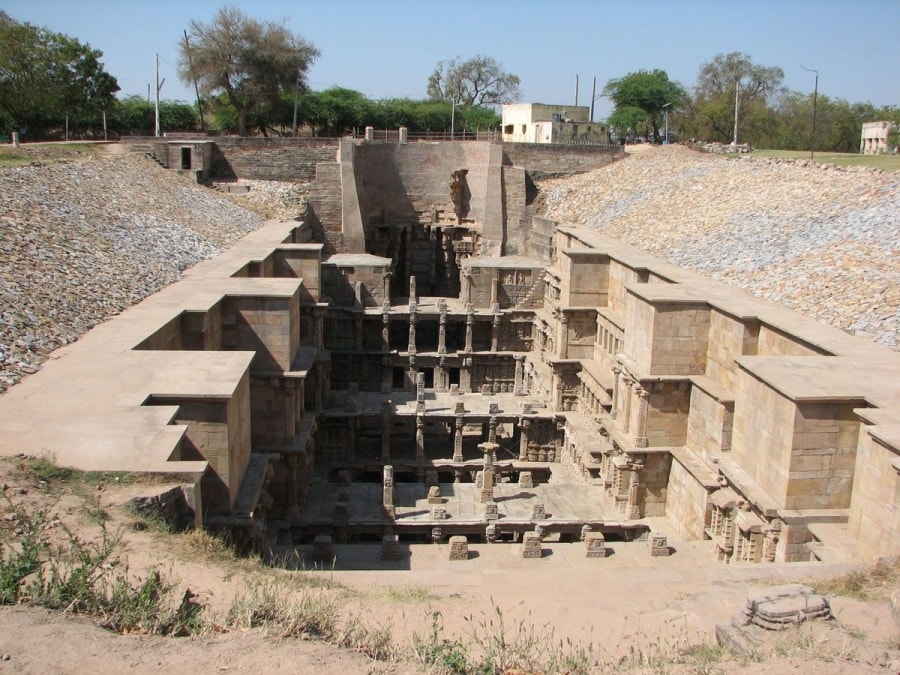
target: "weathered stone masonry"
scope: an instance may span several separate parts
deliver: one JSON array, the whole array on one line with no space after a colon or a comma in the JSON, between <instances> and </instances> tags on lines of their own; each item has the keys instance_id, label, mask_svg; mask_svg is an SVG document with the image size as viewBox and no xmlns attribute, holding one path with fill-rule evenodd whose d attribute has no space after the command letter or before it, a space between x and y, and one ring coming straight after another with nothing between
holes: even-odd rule
<instances>
[{"instance_id":1,"label":"weathered stone masonry","mask_svg":"<svg viewBox=\"0 0 900 675\"><path fill-rule=\"evenodd\" d=\"M513 164L516 149L492 143L392 144L343 141L318 163L307 222L272 222L220 257L191 269L184 279L58 352L59 358L0 398L0 453L52 453L60 463L90 469L153 471L181 477L199 522L241 533L250 545L380 541L384 557L396 556L398 541L476 540L524 542L523 555L540 551L540 538L593 541L642 535L648 517L664 517L679 537L711 540L710 559L732 564L900 554L900 359L896 353L796 316L590 231L528 216L527 167ZM661 533L653 533L653 554L669 553ZM554 502L560 484L571 497Z\"/></svg>"}]
</instances>

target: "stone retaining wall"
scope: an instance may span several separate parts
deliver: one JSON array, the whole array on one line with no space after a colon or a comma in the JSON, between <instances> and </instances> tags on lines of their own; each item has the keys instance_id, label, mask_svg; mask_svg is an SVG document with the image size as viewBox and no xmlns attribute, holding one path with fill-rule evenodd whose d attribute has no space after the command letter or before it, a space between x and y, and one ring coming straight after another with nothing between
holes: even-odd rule
<instances>
[{"instance_id":1,"label":"stone retaining wall","mask_svg":"<svg viewBox=\"0 0 900 675\"><path fill-rule=\"evenodd\" d=\"M588 171L608 165L625 156L624 149L619 146L607 145L573 145L518 143L503 143L503 165L522 166L535 180L565 176Z\"/></svg>"}]
</instances>

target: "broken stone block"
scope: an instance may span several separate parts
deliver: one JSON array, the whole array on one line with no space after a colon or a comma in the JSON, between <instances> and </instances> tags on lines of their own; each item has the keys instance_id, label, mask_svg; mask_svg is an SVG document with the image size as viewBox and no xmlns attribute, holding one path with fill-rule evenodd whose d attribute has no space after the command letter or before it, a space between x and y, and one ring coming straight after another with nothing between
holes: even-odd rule
<instances>
[{"instance_id":1,"label":"broken stone block","mask_svg":"<svg viewBox=\"0 0 900 675\"><path fill-rule=\"evenodd\" d=\"M544 520L546 516L545 509L545 505L541 502L535 502L532 506L532 510L531 519L534 521L540 520Z\"/></svg>"},{"instance_id":2,"label":"broken stone block","mask_svg":"<svg viewBox=\"0 0 900 675\"><path fill-rule=\"evenodd\" d=\"M468 560L469 555L467 538L464 536L452 536L450 539L450 545L449 560L453 561L460 560Z\"/></svg>"},{"instance_id":3,"label":"broken stone block","mask_svg":"<svg viewBox=\"0 0 900 675\"><path fill-rule=\"evenodd\" d=\"M490 403L489 406L489 414L491 415L495 415L499 413L500 412L498 403Z\"/></svg>"},{"instance_id":4,"label":"broken stone block","mask_svg":"<svg viewBox=\"0 0 900 675\"><path fill-rule=\"evenodd\" d=\"M443 520L447 518L447 512L445 506L433 506L431 512L431 516L433 520Z\"/></svg>"},{"instance_id":5,"label":"broken stone block","mask_svg":"<svg viewBox=\"0 0 900 675\"><path fill-rule=\"evenodd\" d=\"M337 481L338 485L343 487L352 485L351 484L350 470L339 470L337 473Z\"/></svg>"},{"instance_id":6,"label":"broken stone block","mask_svg":"<svg viewBox=\"0 0 900 675\"><path fill-rule=\"evenodd\" d=\"M317 535L314 540L313 545L313 557L314 561L332 562L334 558L333 543L331 535Z\"/></svg>"},{"instance_id":7,"label":"broken stone block","mask_svg":"<svg viewBox=\"0 0 900 675\"><path fill-rule=\"evenodd\" d=\"M459 385L457 384L451 384L450 387L450 392L449 392L451 396L458 396L460 392L459 391ZM459 403L458 402L457 407L461 404Z\"/></svg>"},{"instance_id":8,"label":"broken stone block","mask_svg":"<svg viewBox=\"0 0 900 675\"><path fill-rule=\"evenodd\" d=\"M540 558L542 555L541 542L541 538L536 532L526 532L523 537L523 541L521 547L521 558Z\"/></svg>"},{"instance_id":9,"label":"broken stone block","mask_svg":"<svg viewBox=\"0 0 900 675\"><path fill-rule=\"evenodd\" d=\"M498 529L496 525L492 521L486 526L485 533L485 537L488 543L495 543L498 535Z\"/></svg>"},{"instance_id":10,"label":"broken stone block","mask_svg":"<svg viewBox=\"0 0 900 675\"><path fill-rule=\"evenodd\" d=\"M441 495L440 487L436 485L432 485L428 491L428 495L427 500L429 504L443 504L443 499Z\"/></svg>"},{"instance_id":11,"label":"broken stone block","mask_svg":"<svg viewBox=\"0 0 900 675\"><path fill-rule=\"evenodd\" d=\"M403 558L403 552L400 545L398 535L384 535L382 542L382 547L381 560L399 560Z\"/></svg>"},{"instance_id":12,"label":"broken stone block","mask_svg":"<svg viewBox=\"0 0 900 675\"><path fill-rule=\"evenodd\" d=\"M787 584L766 589L750 594L743 609L735 613L732 618L732 626L741 627L753 624L762 628L779 631L811 619L831 619L832 615L828 600L823 596L816 593L811 587L800 584Z\"/></svg>"},{"instance_id":13,"label":"broken stone block","mask_svg":"<svg viewBox=\"0 0 900 675\"><path fill-rule=\"evenodd\" d=\"M585 541L588 534L592 532L592 528L589 524L585 524L581 529L580 536L580 541Z\"/></svg>"},{"instance_id":14,"label":"broken stone block","mask_svg":"<svg viewBox=\"0 0 900 675\"><path fill-rule=\"evenodd\" d=\"M440 526L432 527L431 534L432 542L436 544L442 540L443 536L442 528Z\"/></svg>"},{"instance_id":15,"label":"broken stone block","mask_svg":"<svg viewBox=\"0 0 900 675\"><path fill-rule=\"evenodd\" d=\"M487 383L482 385L481 392L482 396L492 396L493 394L492 385Z\"/></svg>"},{"instance_id":16,"label":"broken stone block","mask_svg":"<svg viewBox=\"0 0 900 675\"><path fill-rule=\"evenodd\" d=\"M648 537L648 549L652 557L660 556L669 556L671 551L667 543L667 536L662 533L651 533Z\"/></svg>"},{"instance_id":17,"label":"broken stone block","mask_svg":"<svg viewBox=\"0 0 900 675\"><path fill-rule=\"evenodd\" d=\"M481 503L486 503L494 501L494 492L493 487L481 487L479 498Z\"/></svg>"},{"instance_id":18,"label":"broken stone block","mask_svg":"<svg viewBox=\"0 0 900 675\"><path fill-rule=\"evenodd\" d=\"M602 532L588 532L584 538L585 546L585 556L589 558L603 558L607 557L607 549L605 546L605 538Z\"/></svg>"},{"instance_id":19,"label":"broken stone block","mask_svg":"<svg viewBox=\"0 0 900 675\"><path fill-rule=\"evenodd\" d=\"M519 473L518 484L520 488L534 488L534 482L532 472L528 471L523 471Z\"/></svg>"},{"instance_id":20,"label":"broken stone block","mask_svg":"<svg viewBox=\"0 0 900 675\"><path fill-rule=\"evenodd\" d=\"M484 520L495 520L499 518L498 506L495 502L491 501L484 504Z\"/></svg>"}]
</instances>

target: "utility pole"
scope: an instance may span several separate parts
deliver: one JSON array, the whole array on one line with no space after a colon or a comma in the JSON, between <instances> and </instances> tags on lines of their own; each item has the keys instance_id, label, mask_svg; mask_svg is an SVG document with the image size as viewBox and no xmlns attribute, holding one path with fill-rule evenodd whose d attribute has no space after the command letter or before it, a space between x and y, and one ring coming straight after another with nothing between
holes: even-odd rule
<instances>
[{"instance_id":1,"label":"utility pole","mask_svg":"<svg viewBox=\"0 0 900 675\"><path fill-rule=\"evenodd\" d=\"M576 106L578 105L579 89L579 76L580 75L576 74L575 89L575 101L574 105Z\"/></svg>"},{"instance_id":2,"label":"utility pole","mask_svg":"<svg viewBox=\"0 0 900 675\"><path fill-rule=\"evenodd\" d=\"M818 73L817 69L808 69L801 64L797 64L804 70L808 72L815 72L815 81L813 103L813 109L812 132L810 156L811 161L814 157L814 154L816 137L817 105L817 95Z\"/></svg>"},{"instance_id":3,"label":"utility pole","mask_svg":"<svg viewBox=\"0 0 900 675\"><path fill-rule=\"evenodd\" d=\"M734 151L737 152L738 128L739 99L740 87L740 80L736 80L735 89L735 107L733 141Z\"/></svg>"},{"instance_id":4,"label":"utility pole","mask_svg":"<svg viewBox=\"0 0 900 675\"><path fill-rule=\"evenodd\" d=\"M590 120L592 124L594 120L594 109L596 98L596 76L593 77L592 91L590 113Z\"/></svg>"},{"instance_id":5,"label":"utility pole","mask_svg":"<svg viewBox=\"0 0 900 675\"><path fill-rule=\"evenodd\" d=\"M196 74L192 78L194 83L201 126L201 130L205 131L205 124L202 101L200 97ZM192 54L190 47L189 38L186 30L184 30L185 49L189 63L189 67L193 75Z\"/></svg>"},{"instance_id":6,"label":"utility pole","mask_svg":"<svg viewBox=\"0 0 900 675\"><path fill-rule=\"evenodd\" d=\"M668 117L669 109L673 103L670 102L663 105L663 108L665 116L665 136L664 145L669 145L669 132Z\"/></svg>"},{"instance_id":7,"label":"utility pole","mask_svg":"<svg viewBox=\"0 0 900 675\"><path fill-rule=\"evenodd\" d=\"M157 52L155 61L156 65L156 84L155 107L155 136L160 138L161 132L159 106L159 98L161 89L165 81L165 77L161 82L159 78L159 55Z\"/></svg>"}]
</instances>

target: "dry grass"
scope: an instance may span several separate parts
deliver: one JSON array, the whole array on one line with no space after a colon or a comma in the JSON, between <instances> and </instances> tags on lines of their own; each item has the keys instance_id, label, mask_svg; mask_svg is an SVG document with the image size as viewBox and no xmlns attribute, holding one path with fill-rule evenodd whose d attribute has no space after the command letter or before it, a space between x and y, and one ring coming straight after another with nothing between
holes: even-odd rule
<instances>
[{"instance_id":1,"label":"dry grass","mask_svg":"<svg viewBox=\"0 0 900 675\"><path fill-rule=\"evenodd\" d=\"M0 168L7 168L31 165L43 165L80 157L87 155L107 154L106 143L76 143L57 142L50 143L23 144L18 148L14 148L10 145L0 147Z\"/></svg>"},{"instance_id":2,"label":"dry grass","mask_svg":"<svg viewBox=\"0 0 900 675\"><path fill-rule=\"evenodd\" d=\"M828 579L808 583L820 594L842 596L864 601L871 601L888 600L893 592L900 586L900 558L883 558L870 568L849 573Z\"/></svg>"},{"instance_id":3,"label":"dry grass","mask_svg":"<svg viewBox=\"0 0 900 675\"><path fill-rule=\"evenodd\" d=\"M833 164L837 166L846 167L864 166L881 169L885 171L900 171L900 155L863 155L851 153L815 152L813 158L815 162ZM810 159L810 151L764 150L753 150L752 157L768 157L790 159Z\"/></svg>"}]
</instances>

